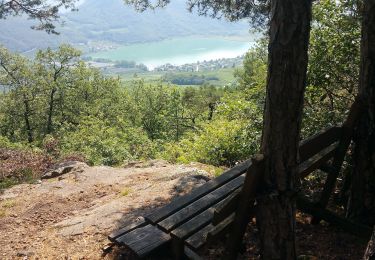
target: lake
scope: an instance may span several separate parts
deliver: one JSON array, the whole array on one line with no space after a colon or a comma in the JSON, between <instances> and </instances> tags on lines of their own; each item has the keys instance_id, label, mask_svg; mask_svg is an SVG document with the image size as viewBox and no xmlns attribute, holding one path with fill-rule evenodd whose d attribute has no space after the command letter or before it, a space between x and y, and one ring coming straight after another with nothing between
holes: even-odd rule
<instances>
[{"instance_id":1,"label":"lake","mask_svg":"<svg viewBox=\"0 0 375 260\"><path fill-rule=\"evenodd\" d=\"M249 37L249 40L241 39L237 40L225 38L217 37L204 38L200 37L185 37L181 38L176 38L155 42L127 45L111 50L93 53L89 53L88 55L94 58L102 58L109 59L113 61L126 60L144 64L151 69L164 64L169 63L175 65L180 65L188 63L193 63L198 61L209 60L224 58L232 58L243 54L254 44L254 40Z\"/></svg>"}]
</instances>

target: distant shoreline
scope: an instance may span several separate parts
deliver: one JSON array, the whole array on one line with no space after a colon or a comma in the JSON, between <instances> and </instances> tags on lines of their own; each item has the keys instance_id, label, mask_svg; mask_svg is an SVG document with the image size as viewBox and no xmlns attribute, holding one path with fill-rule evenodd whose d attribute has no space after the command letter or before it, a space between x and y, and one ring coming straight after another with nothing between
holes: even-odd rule
<instances>
[{"instance_id":1,"label":"distant shoreline","mask_svg":"<svg viewBox=\"0 0 375 260\"><path fill-rule=\"evenodd\" d=\"M124 60L144 64L151 69L169 63L173 65L181 65L189 63L195 63L199 61L220 59L223 58L233 58L244 54L256 42L256 36L250 35L236 36L198 36L200 35L181 37L173 37L159 41L155 41L144 43L116 46L103 46L101 50L88 50L84 56L96 59L102 59L109 60L114 62Z\"/></svg>"}]
</instances>

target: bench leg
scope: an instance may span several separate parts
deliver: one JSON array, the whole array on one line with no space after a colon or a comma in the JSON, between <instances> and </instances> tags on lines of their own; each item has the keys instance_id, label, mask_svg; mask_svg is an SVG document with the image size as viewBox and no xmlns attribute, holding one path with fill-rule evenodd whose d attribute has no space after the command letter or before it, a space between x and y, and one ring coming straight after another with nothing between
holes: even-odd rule
<instances>
[{"instance_id":1,"label":"bench leg","mask_svg":"<svg viewBox=\"0 0 375 260\"><path fill-rule=\"evenodd\" d=\"M192 260L203 260L199 255L192 250L186 246L185 245L184 250L185 259Z\"/></svg>"},{"instance_id":2,"label":"bench leg","mask_svg":"<svg viewBox=\"0 0 375 260\"><path fill-rule=\"evenodd\" d=\"M180 260L185 259L184 248L184 241L178 238L174 238L172 241L171 246L174 260Z\"/></svg>"},{"instance_id":3,"label":"bench leg","mask_svg":"<svg viewBox=\"0 0 375 260\"><path fill-rule=\"evenodd\" d=\"M251 204L255 198L257 187L262 175L264 171L264 158L262 154L252 159L252 166L248 169L242 190L237 210L236 209L234 220L233 227L229 235L226 245L226 251L223 257L224 260L232 260L237 258L237 255L240 250L243 238L252 213L252 209Z\"/></svg>"},{"instance_id":4,"label":"bench leg","mask_svg":"<svg viewBox=\"0 0 375 260\"><path fill-rule=\"evenodd\" d=\"M318 205L323 208L326 208L330 197L335 187L337 178L338 178L343 162L351 140L350 138L350 134L348 129L343 129L343 137L342 137L338 148L332 162L321 196L320 200L318 201ZM321 218L314 216L311 221L312 224L319 224Z\"/></svg>"}]
</instances>

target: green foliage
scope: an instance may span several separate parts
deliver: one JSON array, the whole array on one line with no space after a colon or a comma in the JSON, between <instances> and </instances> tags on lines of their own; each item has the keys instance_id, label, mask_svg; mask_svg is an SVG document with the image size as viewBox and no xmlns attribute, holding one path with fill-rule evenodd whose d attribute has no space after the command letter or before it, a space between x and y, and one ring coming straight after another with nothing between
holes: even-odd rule
<instances>
[{"instance_id":1,"label":"green foliage","mask_svg":"<svg viewBox=\"0 0 375 260\"><path fill-rule=\"evenodd\" d=\"M246 123L238 120L230 120L221 119L205 124L199 132L187 136L181 141L177 143L168 144L162 156L166 159L173 162L186 163L192 161L196 161L208 164L217 165L233 165L237 162L246 158L251 154L255 154L257 147L256 142L250 139L246 130Z\"/></svg>"},{"instance_id":2,"label":"green foliage","mask_svg":"<svg viewBox=\"0 0 375 260\"><path fill-rule=\"evenodd\" d=\"M24 148L24 145L20 143L11 142L8 138L5 137L0 135L0 150L1 148L6 149L19 149Z\"/></svg>"},{"instance_id":3,"label":"green foliage","mask_svg":"<svg viewBox=\"0 0 375 260\"><path fill-rule=\"evenodd\" d=\"M0 191L11 187L15 185L20 183L18 179L14 177L9 177L11 178L0 179Z\"/></svg>"},{"instance_id":4,"label":"green foliage","mask_svg":"<svg viewBox=\"0 0 375 260\"><path fill-rule=\"evenodd\" d=\"M105 77L97 70L90 67L81 60L79 52L66 44L55 50L39 51L33 61L9 52L0 47L0 85L6 87L0 98L0 146L12 148L17 143L24 143L41 148L53 159L73 153L84 155L90 164L120 165L126 161L162 157L172 162L187 163L194 161L219 166L230 166L258 152L263 124L262 120L267 72L267 57L266 38L246 54L242 68L236 70L230 84L224 83L220 87L209 85L218 78L221 83L222 78L216 74L178 73L168 75L164 80L182 84L201 84L197 86L179 87L154 80L150 84L139 78L126 82L126 87L121 86L119 78ZM342 122L353 99L358 81L359 53L359 17L356 5L350 0L325 0L314 3L314 20L312 24L308 81L305 99L303 126L303 137L308 136L329 125ZM132 62L121 62L116 66L129 67L137 66ZM234 70L225 70L225 77Z\"/></svg>"},{"instance_id":5,"label":"green foliage","mask_svg":"<svg viewBox=\"0 0 375 260\"><path fill-rule=\"evenodd\" d=\"M147 137L146 133L141 128L130 127L126 125L120 125L112 126L103 120L99 120L93 117L87 117L82 120L79 126L75 131L61 132L61 145L63 153L69 153L74 152L84 154L89 163L95 165L119 165L127 161L138 159L148 159L154 157L154 145Z\"/></svg>"},{"instance_id":6,"label":"green foliage","mask_svg":"<svg viewBox=\"0 0 375 260\"><path fill-rule=\"evenodd\" d=\"M12 16L18 16L25 15L29 17L27 18L38 20L39 24L31 27L34 29L46 31L48 33L52 33L59 34L55 31L55 27L54 23L60 18L59 14L59 10L63 8L73 10L75 10L75 4L78 0L69 0L43 1L33 0L35 1L25 0L14 1L10 0L5 0L0 2L0 19L5 19Z\"/></svg>"},{"instance_id":7,"label":"green foliage","mask_svg":"<svg viewBox=\"0 0 375 260\"><path fill-rule=\"evenodd\" d=\"M232 165L249 155L248 142L246 138L246 133L242 130L245 128L243 123L234 121L220 120L216 120L204 126L203 129L196 134L188 136L180 142L175 144L167 144L163 157L168 160L176 162L185 163L191 161L196 161L209 164L218 165Z\"/></svg>"},{"instance_id":8,"label":"green foliage","mask_svg":"<svg viewBox=\"0 0 375 260\"><path fill-rule=\"evenodd\" d=\"M130 188L126 187L122 190L121 189L120 195L123 196L128 196L131 192Z\"/></svg>"},{"instance_id":9,"label":"green foliage","mask_svg":"<svg viewBox=\"0 0 375 260\"><path fill-rule=\"evenodd\" d=\"M305 115L303 123L303 136L308 136L328 126L338 124L342 122L346 116L350 105L352 103L357 92L357 86L359 82L359 65L360 19L357 2L352 0L325 0L314 3L313 12L314 20L312 26L310 41L308 76L308 84L305 96Z\"/></svg>"},{"instance_id":10,"label":"green foliage","mask_svg":"<svg viewBox=\"0 0 375 260\"><path fill-rule=\"evenodd\" d=\"M8 176L4 178L0 175L0 191L4 189L9 188L15 185L22 183L31 183L35 181L35 175L32 168L30 167L20 167L12 172L12 176Z\"/></svg>"}]
</instances>

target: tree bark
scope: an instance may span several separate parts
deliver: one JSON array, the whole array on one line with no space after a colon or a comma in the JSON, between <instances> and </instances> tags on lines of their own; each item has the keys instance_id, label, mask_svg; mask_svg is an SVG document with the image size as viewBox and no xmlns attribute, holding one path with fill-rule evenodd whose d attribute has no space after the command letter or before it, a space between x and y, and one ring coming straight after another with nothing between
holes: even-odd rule
<instances>
[{"instance_id":1,"label":"tree bark","mask_svg":"<svg viewBox=\"0 0 375 260\"><path fill-rule=\"evenodd\" d=\"M354 139L355 145L353 159L354 168L352 176L352 182L348 210L348 217L364 224L375 225L375 0L364 0L362 28L361 51L361 62L359 92L359 97L365 108L359 120L359 123L355 131Z\"/></svg>"},{"instance_id":2,"label":"tree bark","mask_svg":"<svg viewBox=\"0 0 375 260\"><path fill-rule=\"evenodd\" d=\"M367 246L367 248L364 256L364 260L375 260L375 225L374 228L372 236Z\"/></svg>"},{"instance_id":3,"label":"tree bark","mask_svg":"<svg viewBox=\"0 0 375 260\"><path fill-rule=\"evenodd\" d=\"M265 188L264 193L258 201L257 220L260 233L262 259L296 259L295 238L295 194L297 181L296 168L298 161L298 146L300 139L300 133L304 94L306 83L306 77L308 58L308 46L310 30L311 12L311 0L273 0L271 4L270 37L269 47L267 89L266 102L264 114L264 124L261 150L266 159L264 180Z\"/></svg>"},{"instance_id":4,"label":"tree bark","mask_svg":"<svg viewBox=\"0 0 375 260\"><path fill-rule=\"evenodd\" d=\"M53 129L53 120L52 122L54 111L54 106L56 89L57 88L53 87L50 93L49 106L48 112L47 125L46 130L46 134L51 134Z\"/></svg>"},{"instance_id":5,"label":"tree bark","mask_svg":"<svg viewBox=\"0 0 375 260\"><path fill-rule=\"evenodd\" d=\"M30 117L31 111L29 101L27 96L25 95L27 94L23 94L24 111L23 116L24 114L24 118L26 129L26 130L28 137L28 142L31 143L34 141L33 131L31 125L30 121Z\"/></svg>"}]
</instances>

